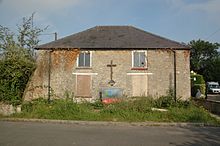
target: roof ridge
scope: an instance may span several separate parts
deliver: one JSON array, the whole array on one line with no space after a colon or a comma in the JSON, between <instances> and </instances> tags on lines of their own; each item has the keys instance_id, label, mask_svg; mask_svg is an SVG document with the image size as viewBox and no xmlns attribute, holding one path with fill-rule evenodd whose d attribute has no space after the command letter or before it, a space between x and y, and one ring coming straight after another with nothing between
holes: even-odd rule
<instances>
[{"instance_id":1,"label":"roof ridge","mask_svg":"<svg viewBox=\"0 0 220 146\"><path fill-rule=\"evenodd\" d=\"M130 25L97 25L94 27L128 27L132 25Z\"/></svg>"}]
</instances>

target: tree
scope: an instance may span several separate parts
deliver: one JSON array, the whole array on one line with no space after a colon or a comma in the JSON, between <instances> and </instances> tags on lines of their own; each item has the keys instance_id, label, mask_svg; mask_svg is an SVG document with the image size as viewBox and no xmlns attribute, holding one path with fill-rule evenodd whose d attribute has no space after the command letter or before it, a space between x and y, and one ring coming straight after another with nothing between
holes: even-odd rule
<instances>
[{"instance_id":1,"label":"tree","mask_svg":"<svg viewBox=\"0 0 220 146\"><path fill-rule=\"evenodd\" d=\"M31 57L35 57L34 54L34 49L40 41L39 39L39 35L47 29L49 27L40 28L36 26L34 26L34 17L35 13L31 13L33 14L29 17L25 17L21 20L23 20L21 24L17 24L17 28L18 32L16 33L13 32L8 28L0 25L0 51L6 53L14 48L18 49L19 48L25 48L30 56Z\"/></svg>"},{"instance_id":2,"label":"tree","mask_svg":"<svg viewBox=\"0 0 220 146\"><path fill-rule=\"evenodd\" d=\"M38 27L34 26L34 14L36 13L31 13L33 14L29 17L28 18L26 17L23 18L22 24L18 25L17 26L18 30L18 34L17 39L18 41L18 45L23 48L26 48L31 56L34 57L34 47L41 41L38 38L39 35L48 28L48 26L44 28L43 29Z\"/></svg>"},{"instance_id":3,"label":"tree","mask_svg":"<svg viewBox=\"0 0 220 146\"><path fill-rule=\"evenodd\" d=\"M17 104L21 102L22 100L23 93L25 89L27 83L31 75L35 68L34 54L34 48L39 42L38 36L48 27L46 27L43 29L37 27L33 25L34 13L28 18L23 18L22 24L16 26L19 28L17 33L12 32L9 28L0 25L0 55L1 53L0 62L0 101L8 102L10 103Z\"/></svg>"},{"instance_id":4,"label":"tree","mask_svg":"<svg viewBox=\"0 0 220 146\"><path fill-rule=\"evenodd\" d=\"M210 69L211 74L212 72L212 79L209 80L212 81L218 81L220 84L220 55L219 57L215 59L212 63L212 67Z\"/></svg>"},{"instance_id":5,"label":"tree","mask_svg":"<svg viewBox=\"0 0 220 146\"><path fill-rule=\"evenodd\" d=\"M206 81L215 81L216 79L214 75L216 69L220 68L220 66L216 66L215 63L215 61L219 58L219 54L218 49L220 46L220 44L216 43L211 43L207 41L202 40L198 40L196 41L194 40L189 43L189 44L191 47L191 58L190 56L191 70L203 75Z\"/></svg>"},{"instance_id":6,"label":"tree","mask_svg":"<svg viewBox=\"0 0 220 146\"><path fill-rule=\"evenodd\" d=\"M6 27L0 25L0 48L3 53L4 50L8 50L7 49L12 47L15 46L14 35L14 33L10 31L10 29Z\"/></svg>"}]
</instances>

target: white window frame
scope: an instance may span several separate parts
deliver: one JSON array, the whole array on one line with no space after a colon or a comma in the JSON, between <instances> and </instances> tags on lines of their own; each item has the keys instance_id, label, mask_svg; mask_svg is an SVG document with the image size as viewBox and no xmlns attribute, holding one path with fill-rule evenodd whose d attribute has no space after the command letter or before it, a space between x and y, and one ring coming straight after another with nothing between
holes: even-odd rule
<instances>
[{"instance_id":1,"label":"white window frame","mask_svg":"<svg viewBox=\"0 0 220 146\"><path fill-rule=\"evenodd\" d=\"M91 68L92 66L92 51L81 51L80 52L77 57L77 67L82 68ZM90 66L79 66L79 59L80 53L88 53L89 52L90 54Z\"/></svg>"},{"instance_id":2,"label":"white window frame","mask_svg":"<svg viewBox=\"0 0 220 146\"><path fill-rule=\"evenodd\" d=\"M145 50L133 50L132 53L132 68L147 68L147 51ZM143 67L138 67L134 66L134 52L144 52L145 56L145 66Z\"/></svg>"}]
</instances>

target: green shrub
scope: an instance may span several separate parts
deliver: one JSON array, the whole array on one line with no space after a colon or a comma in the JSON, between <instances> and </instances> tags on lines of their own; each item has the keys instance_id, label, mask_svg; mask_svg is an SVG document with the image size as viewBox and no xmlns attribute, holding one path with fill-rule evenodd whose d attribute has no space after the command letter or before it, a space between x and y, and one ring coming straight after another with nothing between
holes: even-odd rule
<instances>
[{"instance_id":1,"label":"green shrub","mask_svg":"<svg viewBox=\"0 0 220 146\"><path fill-rule=\"evenodd\" d=\"M159 98L154 100L154 106L160 108L166 108L171 106L175 104L175 102L172 96L163 96L159 97Z\"/></svg>"},{"instance_id":2,"label":"green shrub","mask_svg":"<svg viewBox=\"0 0 220 146\"><path fill-rule=\"evenodd\" d=\"M191 94L194 98L195 97L197 92L198 92L198 88L202 94L205 94L206 88L205 81L202 75L196 74L191 74Z\"/></svg>"},{"instance_id":3,"label":"green shrub","mask_svg":"<svg viewBox=\"0 0 220 146\"><path fill-rule=\"evenodd\" d=\"M24 91L27 83L34 69L34 64L32 61L24 59L18 58L8 58L10 59L6 59L0 60L0 101L11 103L15 105L21 103L23 94Z\"/></svg>"},{"instance_id":4,"label":"green shrub","mask_svg":"<svg viewBox=\"0 0 220 146\"><path fill-rule=\"evenodd\" d=\"M205 81L202 75L196 74L191 74L192 83L195 84L205 84Z\"/></svg>"}]
</instances>

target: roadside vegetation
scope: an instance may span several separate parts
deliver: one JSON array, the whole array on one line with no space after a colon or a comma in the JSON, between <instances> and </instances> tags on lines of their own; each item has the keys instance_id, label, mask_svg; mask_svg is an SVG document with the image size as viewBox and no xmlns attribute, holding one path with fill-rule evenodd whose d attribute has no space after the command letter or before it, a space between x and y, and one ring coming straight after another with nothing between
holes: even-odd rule
<instances>
[{"instance_id":1,"label":"roadside vegetation","mask_svg":"<svg viewBox=\"0 0 220 146\"><path fill-rule=\"evenodd\" d=\"M24 17L22 23L17 25L17 32L13 32L8 28L0 25L0 102L8 103L15 105L21 104L24 91L27 83L35 68L35 63L36 53L33 48L38 45L39 41L38 37L47 27L43 29L36 27L33 22L34 17L34 13L29 17Z\"/></svg>"},{"instance_id":2,"label":"roadside vegetation","mask_svg":"<svg viewBox=\"0 0 220 146\"><path fill-rule=\"evenodd\" d=\"M150 121L159 122L193 122L209 124L220 125L220 121L210 116L209 112L202 107L198 107L191 101L179 101L179 100L175 103L171 96L164 96L156 100L149 97L143 97L129 98L125 100L119 102L106 105L99 101L92 103L85 102L77 103L70 99L65 99L53 100L50 104L44 99L38 99L30 102L22 103L22 112L12 115L12 117L19 118L29 118L50 119L73 120L103 121L117 121L140 122ZM163 111L152 110L152 108L160 108L167 109L167 111Z\"/></svg>"},{"instance_id":3,"label":"roadside vegetation","mask_svg":"<svg viewBox=\"0 0 220 146\"><path fill-rule=\"evenodd\" d=\"M187 45L191 46L190 61L190 67L191 71L195 71L194 72L203 76L206 82L211 81L219 82L220 84L220 54L219 49L220 45L219 42L213 43L209 42L205 40L200 40L193 40Z\"/></svg>"}]
</instances>

